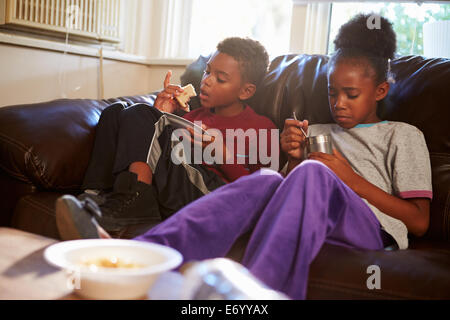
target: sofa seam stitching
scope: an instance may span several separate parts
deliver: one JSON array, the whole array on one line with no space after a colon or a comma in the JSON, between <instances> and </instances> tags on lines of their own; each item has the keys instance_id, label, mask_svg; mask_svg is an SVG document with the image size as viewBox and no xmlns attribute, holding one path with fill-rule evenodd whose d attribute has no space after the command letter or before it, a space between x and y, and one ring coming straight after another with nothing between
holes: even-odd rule
<instances>
[{"instance_id":1,"label":"sofa seam stitching","mask_svg":"<svg viewBox=\"0 0 450 320\"><path fill-rule=\"evenodd\" d=\"M24 197L23 200L24 202L28 202L31 206L33 206L38 209L39 209L49 216L52 217L54 217L55 216L51 213L55 212L49 208L38 201L35 201L33 198L29 197Z\"/></svg>"},{"instance_id":2,"label":"sofa seam stitching","mask_svg":"<svg viewBox=\"0 0 450 320\"><path fill-rule=\"evenodd\" d=\"M24 165L26 169L27 164L27 160L32 165L34 169L34 171L37 171L37 166L33 159L34 156L35 158L35 154L31 151L29 150L33 148L28 148L22 143L21 143L15 139L0 132L0 141L2 141L6 143L11 146L15 147L18 150L24 153ZM44 177L43 173L42 177L47 188L48 184L49 186L48 180ZM32 178L31 180L27 175L22 175L27 178L31 182L32 182ZM9 170L5 170L5 171L10 172ZM4 169L4 166L1 167Z\"/></svg>"},{"instance_id":3,"label":"sofa seam stitching","mask_svg":"<svg viewBox=\"0 0 450 320\"><path fill-rule=\"evenodd\" d=\"M373 297L378 295L376 294L371 294L365 291L358 288L348 287L337 285L334 283L329 284L325 283L313 282L312 284L311 282L311 287L330 289L342 292L362 295L366 297ZM392 295L387 292L386 291L382 291L383 293L387 293L386 296L388 296L392 298L397 297L395 298L400 298L400 297L396 295Z\"/></svg>"},{"instance_id":4,"label":"sofa seam stitching","mask_svg":"<svg viewBox=\"0 0 450 320\"><path fill-rule=\"evenodd\" d=\"M28 159L28 163L32 166L35 172L41 172L38 170L38 166L33 159L37 155L28 149L25 145L10 137L0 132L0 140L6 143L11 146L15 147L18 150L24 152L24 164L26 168L27 159ZM1 168L10 175L24 182L30 182L33 186L36 183L33 183L33 179L30 179L27 175L14 173L10 170L4 167L4 165L0 164L0 168ZM52 189L51 186L52 186L44 171L40 175L40 179L42 183L39 183L46 189ZM67 189L78 188L80 185L72 185L63 187L56 185L52 187L56 189L60 188L63 189Z\"/></svg>"},{"instance_id":5,"label":"sofa seam stitching","mask_svg":"<svg viewBox=\"0 0 450 320\"><path fill-rule=\"evenodd\" d=\"M22 174L18 174L14 172L9 169L7 169L4 165L0 163L0 168L13 178L15 178L23 182L30 182L32 184L30 179L27 179L27 176Z\"/></svg>"},{"instance_id":6,"label":"sofa seam stitching","mask_svg":"<svg viewBox=\"0 0 450 320\"><path fill-rule=\"evenodd\" d=\"M367 293L363 290L361 288L349 285L343 285L342 283L333 281L328 281L326 282L318 280L312 280L311 283L319 286L332 288L336 288L344 290L349 291L353 290L369 296L373 296L371 294ZM382 292L393 297L404 298L424 299L423 297L415 295L403 294L405 295L400 295L388 289L382 289L383 290Z\"/></svg>"}]
</instances>

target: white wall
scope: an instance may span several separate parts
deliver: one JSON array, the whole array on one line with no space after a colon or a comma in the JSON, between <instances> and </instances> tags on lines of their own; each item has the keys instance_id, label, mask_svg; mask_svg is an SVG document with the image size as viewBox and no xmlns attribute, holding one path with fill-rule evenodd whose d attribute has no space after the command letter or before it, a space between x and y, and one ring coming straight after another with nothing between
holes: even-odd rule
<instances>
[{"instance_id":1,"label":"white wall","mask_svg":"<svg viewBox=\"0 0 450 320\"><path fill-rule=\"evenodd\" d=\"M83 98L100 99L99 72L99 58L84 56L59 52L0 43L0 107L11 105L39 102L62 98ZM185 66L167 66L149 65L104 59L103 71L104 75L104 97L109 98L127 95L133 95L149 93L160 89L166 72L169 68L174 72L172 83L179 83L179 76L184 72Z\"/></svg>"},{"instance_id":2,"label":"white wall","mask_svg":"<svg viewBox=\"0 0 450 320\"><path fill-rule=\"evenodd\" d=\"M47 49L38 49L34 47L24 46L21 39L10 42L5 34L0 33L0 107L18 104L39 102L66 97L71 98L101 99L99 81L99 59L94 56L67 53L65 56L61 51L61 42L57 45L50 42ZM105 98L149 93L160 89L165 75L169 68L173 71L172 83L178 84L180 75L184 72L186 64L167 65L167 51L172 48L163 40L168 38L167 25L168 21L167 15L171 16L173 8L177 0L129 0L122 1L126 14L126 18L122 26L125 36L121 45L121 52L143 58L144 63L138 63L104 59L103 73ZM300 53L314 53L307 51L304 45L305 40L304 31L308 14L307 7L312 5L294 2L292 26L291 52ZM185 24L181 24L176 30L182 29ZM27 45L29 41L24 40Z\"/></svg>"}]
</instances>

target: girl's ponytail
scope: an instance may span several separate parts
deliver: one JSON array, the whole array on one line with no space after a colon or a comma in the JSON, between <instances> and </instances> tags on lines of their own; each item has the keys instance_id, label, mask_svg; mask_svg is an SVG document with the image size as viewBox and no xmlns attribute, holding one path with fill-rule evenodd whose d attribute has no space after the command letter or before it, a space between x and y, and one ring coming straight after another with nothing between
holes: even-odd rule
<instances>
[{"instance_id":1,"label":"girl's ponytail","mask_svg":"<svg viewBox=\"0 0 450 320\"><path fill-rule=\"evenodd\" d=\"M341 27L334 41L335 47L335 52L330 62L331 66L342 59L364 59L370 63L376 73L375 78L377 83L394 79L390 73L390 60L393 59L396 49L396 35L392 27L392 23L385 18L375 14L359 14L343 25ZM371 25L370 21L377 22Z\"/></svg>"}]
</instances>

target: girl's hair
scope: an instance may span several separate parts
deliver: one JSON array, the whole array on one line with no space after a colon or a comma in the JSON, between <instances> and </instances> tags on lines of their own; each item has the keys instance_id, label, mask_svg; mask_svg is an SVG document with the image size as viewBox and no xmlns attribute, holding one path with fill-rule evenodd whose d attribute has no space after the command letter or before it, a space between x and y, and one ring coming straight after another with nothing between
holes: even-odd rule
<instances>
[{"instance_id":1,"label":"girl's hair","mask_svg":"<svg viewBox=\"0 0 450 320\"><path fill-rule=\"evenodd\" d=\"M341 27L334 41L335 51L328 65L332 66L343 60L349 60L365 66L370 65L373 69L372 73L367 67L366 72L368 76L372 75L377 84L387 80L389 76L390 66L390 59L394 59L394 54L396 50L396 35L392 27L392 23L385 18L375 14L359 14L343 25Z\"/></svg>"}]
</instances>

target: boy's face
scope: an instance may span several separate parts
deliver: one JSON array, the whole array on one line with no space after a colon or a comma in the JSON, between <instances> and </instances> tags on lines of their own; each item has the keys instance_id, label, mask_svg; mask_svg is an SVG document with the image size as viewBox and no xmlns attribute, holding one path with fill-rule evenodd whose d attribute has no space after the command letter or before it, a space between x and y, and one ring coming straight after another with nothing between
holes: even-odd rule
<instances>
[{"instance_id":1,"label":"boy's face","mask_svg":"<svg viewBox=\"0 0 450 320\"><path fill-rule=\"evenodd\" d=\"M227 107L240 104L240 101L248 99L247 90L248 85L242 81L239 63L232 57L226 54L217 51L209 60L201 82L199 97L202 107L209 108L214 108Z\"/></svg>"},{"instance_id":2,"label":"boy's face","mask_svg":"<svg viewBox=\"0 0 450 320\"><path fill-rule=\"evenodd\" d=\"M368 72L374 72L370 66L365 67L359 64L354 64L344 61L336 64L331 68L328 74L328 93L330 110L336 123L341 127L349 129L359 124L380 122L376 113L377 103L387 95L390 85L386 82L376 85L373 77Z\"/></svg>"}]
</instances>

